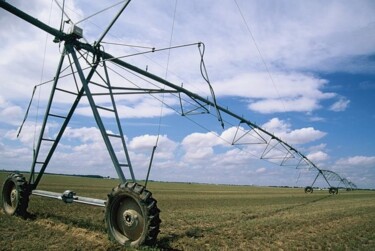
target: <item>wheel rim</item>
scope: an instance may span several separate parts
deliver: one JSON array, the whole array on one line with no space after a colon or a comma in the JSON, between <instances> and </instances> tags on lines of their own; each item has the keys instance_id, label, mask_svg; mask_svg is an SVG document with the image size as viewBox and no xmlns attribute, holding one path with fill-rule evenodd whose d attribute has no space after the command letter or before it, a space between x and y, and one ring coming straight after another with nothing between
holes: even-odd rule
<instances>
[{"instance_id":1,"label":"wheel rim","mask_svg":"<svg viewBox=\"0 0 375 251\"><path fill-rule=\"evenodd\" d=\"M8 182L4 187L3 193L4 201L4 209L6 212L6 213L11 215L14 214L18 204L18 193L15 184L12 182Z\"/></svg>"},{"instance_id":2,"label":"wheel rim","mask_svg":"<svg viewBox=\"0 0 375 251\"><path fill-rule=\"evenodd\" d=\"M132 198L127 196L123 196L125 197L120 198L113 208L113 218L112 220L114 224L115 229L117 236L125 242L130 241L135 241L139 239L144 231L145 231L144 216L140 207L136 201Z\"/></svg>"},{"instance_id":3,"label":"wheel rim","mask_svg":"<svg viewBox=\"0 0 375 251\"><path fill-rule=\"evenodd\" d=\"M15 209L17 205L17 199L18 201L17 196L18 198L17 194L18 194L16 189L14 186L12 190L11 189L10 197L11 207Z\"/></svg>"},{"instance_id":4,"label":"wheel rim","mask_svg":"<svg viewBox=\"0 0 375 251\"><path fill-rule=\"evenodd\" d=\"M306 187L305 189L305 193L312 193L313 190L312 187Z\"/></svg>"}]
</instances>

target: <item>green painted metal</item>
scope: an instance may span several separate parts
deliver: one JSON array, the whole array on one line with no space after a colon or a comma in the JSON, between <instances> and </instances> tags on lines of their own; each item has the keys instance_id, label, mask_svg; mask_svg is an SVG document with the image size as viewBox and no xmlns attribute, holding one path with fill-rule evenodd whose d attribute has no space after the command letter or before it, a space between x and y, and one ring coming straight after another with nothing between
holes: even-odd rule
<instances>
[{"instance_id":1,"label":"green painted metal","mask_svg":"<svg viewBox=\"0 0 375 251\"><path fill-rule=\"evenodd\" d=\"M89 79L86 79L81 68L78 58L75 53L74 49L69 47L69 50L72 56L80 78L87 98L91 107L95 120L98 126L104 141L113 163L117 173L122 183L127 182L121 168L121 166L113 148L100 115L97 107L94 100L89 87ZM129 169L131 170L132 177L133 181L136 181L132 170L131 165L127 164ZM97 60L97 65L99 61L99 57L96 57L98 61ZM126 148L124 152L127 152Z\"/></svg>"}]
</instances>

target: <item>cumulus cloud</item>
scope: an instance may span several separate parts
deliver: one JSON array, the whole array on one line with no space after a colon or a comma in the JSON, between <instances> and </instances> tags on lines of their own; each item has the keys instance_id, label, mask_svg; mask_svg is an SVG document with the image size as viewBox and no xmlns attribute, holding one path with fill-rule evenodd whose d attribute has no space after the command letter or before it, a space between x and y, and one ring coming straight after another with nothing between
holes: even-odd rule
<instances>
[{"instance_id":1,"label":"cumulus cloud","mask_svg":"<svg viewBox=\"0 0 375 251\"><path fill-rule=\"evenodd\" d=\"M354 156L352 157L342 158L336 161L336 164L339 168L339 166L350 167L359 167L357 168L366 167L364 168L370 167L374 167L375 165L375 156Z\"/></svg>"},{"instance_id":2,"label":"cumulus cloud","mask_svg":"<svg viewBox=\"0 0 375 251\"><path fill-rule=\"evenodd\" d=\"M206 133L193 133L187 136L182 140L181 144L183 148L184 148L186 152L184 158L188 161L207 161L207 158L213 157L214 152L213 147L218 145L219 140L216 134L212 132Z\"/></svg>"},{"instance_id":3,"label":"cumulus cloud","mask_svg":"<svg viewBox=\"0 0 375 251\"><path fill-rule=\"evenodd\" d=\"M327 144L326 143L322 143L318 145L310 146L308 149L308 151L312 152L325 151L325 150L327 146Z\"/></svg>"},{"instance_id":4,"label":"cumulus cloud","mask_svg":"<svg viewBox=\"0 0 375 251\"><path fill-rule=\"evenodd\" d=\"M77 128L67 127L64 133L64 138L74 139L79 140L79 141L84 143L91 142L96 142L102 140L102 137L98 128L94 127L85 127Z\"/></svg>"},{"instance_id":5,"label":"cumulus cloud","mask_svg":"<svg viewBox=\"0 0 375 251\"><path fill-rule=\"evenodd\" d=\"M333 169L338 172L341 176L346 178L355 183L359 187L373 187L375 176L373 171L375 167L375 156L363 156L360 155L356 156L346 157L336 160L333 165Z\"/></svg>"},{"instance_id":6,"label":"cumulus cloud","mask_svg":"<svg viewBox=\"0 0 375 251\"><path fill-rule=\"evenodd\" d=\"M19 133L18 141L19 139L21 143L27 146L31 147L35 141L39 136L39 133L41 128L40 124L39 126L32 125L31 123L25 123L20 134ZM17 140L17 135L19 131L19 129L14 129L7 131L4 135L4 137L10 140ZM48 128L46 128L46 131L48 131Z\"/></svg>"},{"instance_id":7,"label":"cumulus cloud","mask_svg":"<svg viewBox=\"0 0 375 251\"><path fill-rule=\"evenodd\" d=\"M324 137L327 133L317 130L312 127L303 128L299 129L292 130L290 124L284 121L277 118L273 118L262 126L269 131L274 133L277 136L288 143L293 144L304 144L310 142L315 141Z\"/></svg>"},{"instance_id":8,"label":"cumulus cloud","mask_svg":"<svg viewBox=\"0 0 375 251\"><path fill-rule=\"evenodd\" d=\"M309 68L330 71L340 69L340 68L362 70L367 67L362 65L358 67L353 61L350 65L345 65L345 58L365 55L374 51L373 41L375 37L369 34L375 29L373 22L374 20L370 13L374 7L372 1L366 1L348 4L347 2L333 1L327 4L320 1L316 1L306 4L304 3L294 4L283 2L281 6L259 5L246 16L249 21L253 23L257 21L263 20L261 27L253 26L255 35L260 41L262 48L266 53L268 59L283 65L283 67L304 69ZM270 20L268 16L260 17L264 12L272 11L274 19ZM272 39L268 36L270 33L276 39ZM358 19L357 11L362 14ZM281 7L285 11L279 11ZM348 37L353 38L348 41Z\"/></svg>"},{"instance_id":9,"label":"cumulus cloud","mask_svg":"<svg viewBox=\"0 0 375 251\"><path fill-rule=\"evenodd\" d=\"M316 151L318 152L314 152L307 155L307 156L311 161L315 162L319 162L327 160L329 158L328 154L322 151Z\"/></svg>"},{"instance_id":10,"label":"cumulus cloud","mask_svg":"<svg viewBox=\"0 0 375 251\"><path fill-rule=\"evenodd\" d=\"M265 173L267 170L267 169L263 167L264 168L258 168L256 171L256 173L261 174L261 173Z\"/></svg>"},{"instance_id":11,"label":"cumulus cloud","mask_svg":"<svg viewBox=\"0 0 375 251\"><path fill-rule=\"evenodd\" d=\"M310 112L319 108L318 100L313 99L309 98L300 97L295 99L265 99L258 101L251 102L248 106L250 110L256 111L258 112L268 114L266 113L287 112Z\"/></svg>"},{"instance_id":12,"label":"cumulus cloud","mask_svg":"<svg viewBox=\"0 0 375 251\"><path fill-rule=\"evenodd\" d=\"M147 135L143 135L132 138L129 142L128 147L130 151L135 152L145 152L149 154L150 154L154 146L157 146L156 151L156 155L158 159L172 159L178 146L178 143L173 141L174 140L169 139L167 135L158 135L160 136L145 134Z\"/></svg>"},{"instance_id":13,"label":"cumulus cloud","mask_svg":"<svg viewBox=\"0 0 375 251\"><path fill-rule=\"evenodd\" d=\"M312 127L308 127L306 128L297 129L292 131L291 131L284 136L285 137L281 136L283 138L288 142L295 144L302 144L317 140L323 138L326 134L326 133L319 130L317 130Z\"/></svg>"},{"instance_id":14,"label":"cumulus cloud","mask_svg":"<svg viewBox=\"0 0 375 251\"><path fill-rule=\"evenodd\" d=\"M326 118L325 118L318 116L312 116L308 118L309 121L314 122L322 122L326 121Z\"/></svg>"},{"instance_id":15,"label":"cumulus cloud","mask_svg":"<svg viewBox=\"0 0 375 251\"><path fill-rule=\"evenodd\" d=\"M119 116L123 118L152 118L162 116L167 116L175 113L175 111L167 107L162 107L161 102L156 99L146 96L143 97L136 100L132 100L125 103L120 101L116 106ZM76 113L80 115L87 116L92 116L92 110L90 106L86 106L77 108ZM110 118L115 116L110 112L103 112L102 117ZM104 106L110 109L112 108L112 104L105 103L107 104Z\"/></svg>"},{"instance_id":16,"label":"cumulus cloud","mask_svg":"<svg viewBox=\"0 0 375 251\"><path fill-rule=\"evenodd\" d=\"M0 95L0 122L1 122L12 125L20 125L20 124L23 114L21 107L17 105L12 104L12 102L7 101L4 97Z\"/></svg>"},{"instance_id":17,"label":"cumulus cloud","mask_svg":"<svg viewBox=\"0 0 375 251\"><path fill-rule=\"evenodd\" d=\"M219 140L216 133L212 132L207 132L209 133L193 133L185 137L182 142L182 146L183 146L187 148L193 148L210 147L214 146L218 144Z\"/></svg>"},{"instance_id":18,"label":"cumulus cloud","mask_svg":"<svg viewBox=\"0 0 375 251\"><path fill-rule=\"evenodd\" d=\"M320 108L320 101L334 97L335 93L323 92L321 89L327 84L327 80L318 78L312 75L294 72L287 73L285 72L275 72L273 78L270 78L270 74L266 72L254 72L240 75L236 75L231 79L227 79L215 84L215 91L218 96L237 96L249 99L249 109L263 113L286 112L310 112Z\"/></svg>"},{"instance_id":19,"label":"cumulus cloud","mask_svg":"<svg viewBox=\"0 0 375 251\"><path fill-rule=\"evenodd\" d=\"M290 130L291 125L282 120L281 120L278 118L273 118L267 122L263 124L263 128L264 128L270 132L274 133L285 132L289 130Z\"/></svg>"},{"instance_id":20,"label":"cumulus cloud","mask_svg":"<svg viewBox=\"0 0 375 251\"><path fill-rule=\"evenodd\" d=\"M338 112L345 111L349 105L350 101L350 100L347 99L342 97L343 98L341 98L329 107L329 110L336 112Z\"/></svg>"}]
</instances>

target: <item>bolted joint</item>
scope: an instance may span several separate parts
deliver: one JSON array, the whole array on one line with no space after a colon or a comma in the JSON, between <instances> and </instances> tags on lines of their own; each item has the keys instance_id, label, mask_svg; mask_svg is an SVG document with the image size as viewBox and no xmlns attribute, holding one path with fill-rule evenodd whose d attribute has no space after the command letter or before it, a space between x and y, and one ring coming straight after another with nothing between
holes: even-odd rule
<instances>
[{"instance_id":1,"label":"bolted joint","mask_svg":"<svg viewBox=\"0 0 375 251\"><path fill-rule=\"evenodd\" d=\"M62 194L61 198L63 202L68 203L73 203L74 199L74 197L76 194L75 192L68 190L67 190Z\"/></svg>"}]
</instances>

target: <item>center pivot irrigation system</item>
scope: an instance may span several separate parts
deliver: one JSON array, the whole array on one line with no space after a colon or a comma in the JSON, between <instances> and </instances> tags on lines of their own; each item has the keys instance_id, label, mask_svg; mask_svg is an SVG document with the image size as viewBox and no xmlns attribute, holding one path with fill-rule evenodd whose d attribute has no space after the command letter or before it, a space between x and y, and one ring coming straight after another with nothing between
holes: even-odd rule
<instances>
[{"instance_id":1,"label":"center pivot irrigation system","mask_svg":"<svg viewBox=\"0 0 375 251\"><path fill-rule=\"evenodd\" d=\"M226 136L217 135L224 142L234 146L250 155L283 166L318 171L317 175L311 186L305 187L305 192L311 193L315 182L319 176L323 177L330 188L329 193L337 193L337 187L333 187L331 183L336 181L345 185L347 189L356 188L354 184L331 171L320 169L302 153L279 138L246 119L217 104L207 74L203 59L204 43L197 43L201 57L201 72L204 80L208 83L212 96L209 100L184 88L139 68L105 52L103 45L103 39L130 2L126 0L118 13L98 40L93 44L81 42L83 35L82 30L74 24L68 33L51 27L4 1L0 0L0 7L52 35L56 43L63 44L63 48L52 86L51 91L38 140L34 151L29 180L19 173L10 174L4 183L2 191L2 206L6 214L27 217L27 209L30 195L47 197L59 199L67 203L73 202L105 207L105 220L109 236L113 240L121 244L134 246L155 244L159 231L160 221L157 202L146 188L148 178L155 149L152 152L145 186L137 183L127 148L121 124L118 102L125 95L149 95L157 99L170 109L185 117L195 114L206 114L218 120L223 128L227 127ZM83 96L87 106L90 107L120 181L119 185L113 189L105 200L77 196L73 191L67 190L63 194L36 189L69 122L77 108ZM178 101L169 103L162 99L166 95ZM61 103L62 99L64 103L63 109Z\"/></svg>"}]
</instances>

